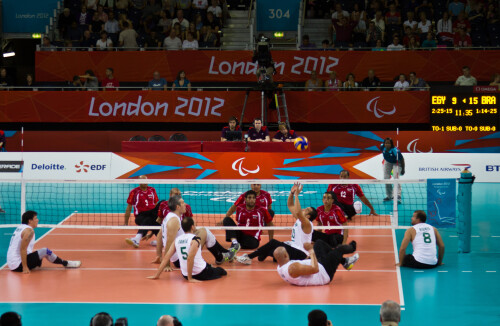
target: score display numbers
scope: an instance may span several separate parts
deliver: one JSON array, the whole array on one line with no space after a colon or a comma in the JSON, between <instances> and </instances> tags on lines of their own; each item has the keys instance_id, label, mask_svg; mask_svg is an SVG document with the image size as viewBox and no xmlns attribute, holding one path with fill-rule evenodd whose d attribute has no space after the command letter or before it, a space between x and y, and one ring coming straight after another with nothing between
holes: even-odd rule
<instances>
[{"instance_id":1,"label":"score display numbers","mask_svg":"<svg viewBox=\"0 0 500 326\"><path fill-rule=\"evenodd\" d=\"M431 95L430 117L431 127L431 131L475 131L494 132L499 130L498 94L494 93L490 94L434 94Z\"/></svg>"}]
</instances>

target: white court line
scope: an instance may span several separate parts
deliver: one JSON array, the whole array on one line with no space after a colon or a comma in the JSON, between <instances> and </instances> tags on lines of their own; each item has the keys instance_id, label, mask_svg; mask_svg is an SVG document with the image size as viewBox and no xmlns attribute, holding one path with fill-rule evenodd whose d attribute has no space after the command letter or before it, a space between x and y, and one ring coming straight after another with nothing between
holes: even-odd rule
<instances>
[{"instance_id":1,"label":"white court line","mask_svg":"<svg viewBox=\"0 0 500 326\"><path fill-rule=\"evenodd\" d=\"M448 273L448 271L438 271L438 273Z\"/></svg>"},{"instance_id":2,"label":"white court line","mask_svg":"<svg viewBox=\"0 0 500 326\"><path fill-rule=\"evenodd\" d=\"M495 273L498 271L486 271L486 273Z\"/></svg>"},{"instance_id":3,"label":"white court line","mask_svg":"<svg viewBox=\"0 0 500 326\"><path fill-rule=\"evenodd\" d=\"M133 236L136 234L116 233L55 233L57 234L52 234L52 236L126 236ZM361 235L351 234L348 236L353 237L391 237L391 235ZM290 235L288 234L275 234L274 237L290 237ZM225 234L221 233L212 233L216 236L225 236ZM12 235L12 233L6 233L3 235ZM268 236L267 234L263 234L262 237L264 237Z\"/></svg>"},{"instance_id":4,"label":"white court line","mask_svg":"<svg viewBox=\"0 0 500 326\"><path fill-rule=\"evenodd\" d=\"M472 273L472 271L462 271L462 273Z\"/></svg>"},{"instance_id":5,"label":"white court line","mask_svg":"<svg viewBox=\"0 0 500 326\"><path fill-rule=\"evenodd\" d=\"M72 270L95 271L157 271L159 268L119 268L115 267L111 268L104 268L106 267L100 268L83 267L76 269L69 269ZM223 268L227 271L237 272L241 271L250 272L276 272L276 268L268 269L258 269L252 268L245 269L235 268ZM356 270L352 269L353 270L338 270L335 272L361 272L382 273L393 273L397 271L393 270ZM58 268L56 267L52 268L49 267L45 268L40 268L36 270L61 270L64 269L60 267ZM174 271L178 271L178 269L174 269Z\"/></svg>"},{"instance_id":6,"label":"white court line","mask_svg":"<svg viewBox=\"0 0 500 326\"><path fill-rule=\"evenodd\" d=\"M400 305L403 306L405 305L404 298L404 297L401 274L399 266L396 266L396 272L400 301ZM393 244L394 250L395 259L396 263L399 263L399 255L395 231L396 230L392 229Z\"/></svg>"},{"instance_id":7,"label":"white court line","mask_svg":"<svg viewBox=\"0 0 500 326\"><path fill-rule=\"evenodd\" d=\"M415 273L423 273L425 271L412 271Z\"/></svg>"},{"instance_id":8,"label":"white court line","mask_svg":"<svg viewBox=\"0 0 500 326\"><path fill-rule=\"evenodd\" d=\"M155 247L151 246L150 250L146 249L66 249L68 248L62 249L51 249L52 251L57 252L146 252L151 253L155 252ZM355 252L366 254L393 254L393 252L391 251L357 251ZM253 252L253 250L240 250L239 253L249 253ZM204 252L209 252L209 251L205 249L201 251Z\"/></svg>"},{"instance_id":9,"label":"white court line","mask_svg":"<svg viewBox=\"0 0 500 326\"><path fill-rule=\"evenodd\" d=\"M35 244L37 243L54 230L54 228L52 228L49 230L39 238L35 240ZM60 222L56 225L60 225L61 224L71 217L74 213L71 213L70 215L65 218ZM0 270L3 270L7 265L7 261L5 264L0 267Z\"/></svg>"},{"instance_id":10,"label":"white court line","mask_svg":"<svg viewBox=\"0 0 500 326\"><path fill-rule=\"evenodd\" d=\"M97 304L118 305L122 305L126 304L133 305L141 305L145 304L152 305L246 305L244 306L253 305L263 305L267 306L272 305L277 306L281 305L286 306L302 306L306 305L315 306L319 305L326 306L376 306L380 307L380 304L342 303L320 303L322 304L314 303L282 303L270 302L248 303L236 303L232 302L224 303L186 302L165 303L163 302L97 302L99 301L91 302L85 301L69 302L49 302L52 304L65 304L69 303L76 304ZM0 303L17 304L28 304L43 303L47 303L47 301L0 301ZM285 286L290 286L285 283L284 282ZM401 310L405 310L402 307Z\"/></svg>"}]
</instances>

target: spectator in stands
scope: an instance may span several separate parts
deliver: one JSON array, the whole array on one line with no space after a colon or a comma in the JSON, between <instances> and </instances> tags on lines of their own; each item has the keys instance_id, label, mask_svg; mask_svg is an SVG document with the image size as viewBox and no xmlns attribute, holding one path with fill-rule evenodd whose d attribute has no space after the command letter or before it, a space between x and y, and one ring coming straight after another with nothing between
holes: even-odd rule
<instances>
[{"instance_id":1,"label":"spectator in stands","mask_svg":"<svg viewBox=\"0 0 500 326\"><path fill-rule=\"evenodd\" d=\"M358 84L355 80L355 76L353 73L349 73L346 77L346 81L343 84L343 90L346 91L354 91L358 90Z\"/></svg>"},{"instance_id":2,"label":"spectator in stands","mask_svg":"<svg viewBox=\"0 0 500 326\"><path fill-rule=\"evenodd\" d=\"M149 81L148 88L149 86L149 90L162 90L166 91L167 89L167 83L165 79L160 77L160 73L157 71L156 70L153 74L153 79Z\"/></svg>"},{"instance_id":3,"label":"spectator in stands","mask_svg":"<svg viewBox=\"0 0 500 326\"><path fill-rule=\"evenodd\" d=\"M366 42L369 47L373 47L377 46L377 40L381 40L382 38L382 33L380 30L373 21L370 21L369 24L368 28L366 32ZM382 46L382 44L379 45Z\"/></svg>"},{"instance_id":4,"label":"spectator in stands","mask_svg":"<svg viewBox=\"0 0 500 326\"><path fill-rule=\"evenodd\" d=\"M56 51L57 49L51 42L49 37L45 36L42 41L42 45L40 50L43 51Z\"/></svg>"},{"instance_id":5,"label":"spectator in stands","mask_svg":"<svg viewBox=\"0 0 500 326\"><path fill-rule=\"evenodd\" d=\"M95 41L92 39L91 34L89 30L85 30L83 34L83 37L79 45L80 48L77 50L84 51L88 51L88 50L93 48L94 46Z\"/></svg>"},{"instance_id":6,"label":"spectator in stands","mask_svg":"<svg viewBox=\"0 0 500 326\"><path fill-rule=\"evenodd\" d=\"M216 19L214 15L210 12L211 13L207 13L206 23L205 24L209 26L217 33L218 33L221 28L221 24L219 20Z\"/></svg>"},{"instance_id":7,"label":"spectator in stands","mask_svg":"<svg viewBox=\"0 0 500 326\"><path fill-rule=\"evenodd\" d=\"M437 32L438 34L443 33L452 33L453 31L453 24L448 12L444 12L443 15L443 17L438 21L437 26Z\"/></svg>"},{"instance_id":8,"label":"spectator in stands","mask_svg":"<svg viewBox=\"0 0 500 326\"><path fill-rule=\"evenodd\" d=\"M92 34L99 34L104 28L104 22L99 19L99 14L98 12L94 12L93 16L92 14L92 19L89 25L89 29Z\"/></svg>"},{"instance_id":9,"label":"spectator in stands","mask_svg":"<svg viewBox=\"0 0 500 326\"><path fill-rule=\"evenodd\" d=\"M73 47L74 45L72 40L65 40L64 43L64 51L73 51L77 50ZM74 43L78 44L79 42L77 41Z\"/></svg>"},{"instance_id":10,"label":"spectator in stands","mask_svg":"<svg viewBox=\"0 0 500 326\"><path fill-rule=\"evenodd\" d=\"M6 312L0 316L0 325L3 326L22 326L21 317L18 313L14 312Z\"/></svg>"},{"instance_id":11,"label":"spectator in stands","mask_svg":"<svg viewBox=\"0 0 500 326\"><path fill-rule=\"evenodd\" d=\"M227 133L230 131L234 132L235 131L241 131L241 129L237 122L236 118L233 116L229 118L228 122L228 126L223 127L221 134L221 140L219 141L225 142L223 141L228 141L228 138ZM241 139L241 133L240 135L240 141ZM232 140L234 139L229 139Z\"/></svg>"},{"instance_id":12,"label":"spectator in stands","mask_svg":"<svg viewBox=\"0 0 500 326\"><path fill-rule=\"evenodd\" d=\"M200 38L199 47L201 47L212 48L216 46L217 38L212 29L210 26L203 26L200 33Z\"/></svg>"},{"instance_id":13,"label":"spectator in stands","mask_svg":"<svg viewBox=\"0 0 500 326\"><path fill-rule=\"evenodd\" d=\"M454 47L458 48L462 48L471 47L472 45L472 41L470 36L466 33L464 29L460 28L459 28L454 35Z\"/></svg>"},{"instance_id":14,"label":"spectator in stands","mask_svg":"<svg viewBox=\"0 0 500 326\"><path fill-rule=\"evenodd\" d=\"M414 18L414 12L412 11L408 11L407 14L407 20L403 22L403 27L406 28L406 26L410 27L412 33L418 32L417 31L418 23Z\"/></svg>"},{"instance_id":15,"label":"spectator in stands","mask_svg":"<svg viewBox=\"0 0 500 326\"><path fill-rule=\"evenodd\" d=\"M7 70L4 68L0 68L0 90L8 89L6 88L9 86L13 86L13 83L11 77L7 75Z\"/></svg>"},{"instance_id":16,"label":"spectator in stands","mask_svg":"<svg viewBox=\"0 0 500 326\"><path fill-rule=\"evenodd\" d=\"M451 16L454 18L459 17L457 16L461 13L464 13L465 7L465 6L464 2L458 0L454 0L448 4L448 10Z\"/></svg>"},{"instance_id":17,"label":"spectator in stands","mask_svg":"<svg viewBox=\"0 0 500 326\"><path fill-rule=\"evenodd\" d=\"M0 130L0 152L4 152L7 150L5 149L6 141L5 132L2 130ZM5 211L0 211L0 213L4 213ZM0 209L1 210L1 207Z\"/></svg>"},{"instance_id":18,"label":"spectator in stands","mask_svg":"<svg viewBox=\"0 0 500 326\"><path fill-rule=\"evenodd\" d=\"M315 44L310 42L309 36L307 34L302 36L302 43L300 46L300 50L311 50L316 48Z\"/></svg>"},{"instance_id":19,"label":"spectator in stands","mask_svg":"<svg viewBox=\"0 0 500 326\"><path fill-rule=\"evenodd\" d=\"M325 51L330 50L332 50L332 47L331 49L329 41L325 39L325 40L322 41L322 45L321 50Z\"/></svg>"},{"instance_id":20,"label":"spectator in stands","mask_svg":"<svg viewBox=\"0 0 500 326\"><path fill-rule=\"evenodd\" d=\"M71 15L70 10L69 8L64 8L63 13L60 14L58 18L58 25L59 35L60 39L65 39L67 36L67 31L70 26L75 19L74 16Z\"/></svg>"},{"instance_id":21,"label":"spectator in stands","mask_svg":"<svg viewBox=\"0 0 500 326\"><path fill-rule=\"evenodd\" d=\"M435 48L437 47L437 43L435 39L434 35L432 32L428 32L430 33L427 33L427 38L423 41L422 46L422 48Z\"/></svg>"},{"instance_id":22,"label":"spectator in stands","mask_svg":"<svg viewBox=\"0 0 500 326\"><path fill-rule=\"evenodd\" d=\"M193 16L197 14L201 14L202 17L205 17L207 14L208 4L208 0L192 0L192 9L191 16Z\"/></svg>"},{"instance_id":23,"label":"spectator in stands","mask_svg":"<svg viewBox=\"0 0 500 326\"><path fill-rule=\"evenodd\" d=\"M255 118L253 123L253 127L250 127L247 133L249 142L269 142L270 140L269 132L266 126L264 126L263 127L261 118Z\"/></svg>"},{"instance_id":24,"label":"spectator in stands","mask_svg":"<svg viewBox=\"0 0 500 326\"><path fill-rule=\"evenodd\" d=\"M372 51L385 51L386 49L386 48L382 46L382 41L381 39L377 39L375 47L372 48Z\"/></svg>"},{"instance_id":25,"label":"spectator in stands","mask_svg":"<svg viewBox=\"0 0 500 326\"><path fill-rule=\"evenodd\" d=\"M427 0L421 0L420 5L416 7L415 11L420 18L421 13L425 13L429 20L430 19L433 17L433 7L431 2Z\"/></svg>"},{"instance_id":26,"label":"spectator in stands","mask_svg":"<svg viewBox=\"0 0 500 326\"><path fill-rule=\"evenodd\" d=\"M176 8L183 11L183 16L189 18L191 17L191 12L192 0L175 0L176 4Z\"/></svg>"},{"instance_id":27,"label":"spectator in stands","mask_svg":"<svg viewBox=\"0 0 500 326\"><path fill-rule=\"evenodd\" d=\"M211 5L212 6L208 7L207 12L212 12L215 17L220 20L222 19L222 10L220 6L218 6L218 4L217 0L211 0Z\"/></svg>"},{"instance_id":28,"label":"spectator in stands","mask_svg":"<svg viewBox=\"0 0 500 326\"><path fill-rule=\"evenodd\" d=\"M198 14L195 16L194 23L197 31L200 31L203 26L204 26L203 21L203 20L200 14Z\"/></svg>"},{"instance_id":29,"label":"spectator in stands","mask_svg":"<svg viewBox=\"0 0 500 326\"><path fill-rule=\"evenodd\" d=\"M399 43L399 38L397 35L393 37L393 41L389 46L388 44L387 50L390 51L399 51L404 50L404 46Z\"/></svg>"},{"instance_id":30,"label":"spectator in stands","mask_svg":"<svg viewBox=\"0 0 500 326\"><path fill-rule=\"evenodd\" d=\"M380 80L375 74L374 70L370 69L368 72L368 76L362 81L361 86L366 91L378 91L382 90L380 88L381 84Z\"/></svg>"},{"instance_id":31,"label":"spectator in stands","mask_svg":"<svg viewBox=\"0 0 500 326\"><path fill-rule=\"evenodd\" d=\"M184 15L183 10L177 10L176 18L172 20L172 26L173 26L177 23L179 23L181 28L181 31L184 32L189 26L189 22L188 20L184 18Z\"/></svg>"},{"instance_id":32,"label":"spectator in stands","mask_svg":"<svg viewBox=\"0 0 500 326\"><path fill-rule=\"evenodd\" d=\"M104 25L108 20L108 15L104 10L104 6L100 4L98 4L97 9L98 16L99 20L103 22Z\"/></svg>"},{"instance_id":33,"label":"spectator in stands","mask_svg":"<svg viewBox=\"0 0 500 326\"><path fill-rule=\"evenodd\" d=\"M172 88L172 90L186 90L191 91L191 85L190 81L186 78L186 74L184 70L180 70L182 71L179 71L176 79L173 83Z\"/></svg>"},{"instance_id":34,"label":"spectator in stands","mask_svg":"<svg viewBox=\"0 0 500 326\"><path fill-rule=\"evenodd\" d=\"M181 27L179 23L175 23L173 26L173 30L175 31L175 36L181 40L181 44L184 39L184 33L182 31Z\"/></svg>"},{"instance_id":35,"label":"spectator in stands","mask_svg":"<svg viewBox=\"0 0 500 326\"><path fill-rule=\"evenodd\" d=\"M182 48L184 50L198 50L198 42L195 38L194 40L193 33L191 32L187 32L187 36L186 40L183 41Z\"/></svg>"},{"instance_id":36,"label":"spectator in stands","mask_svg":"<svg viewBox=\"0 0 500 326\"><path fill-rule=\"evenodd\" d=\"M336 37L334 42L335 46L340 48L352 46L352 38L354 29L357 25L359 21L348 21L347 17L342 16L339 20L334 19L332 20L333 24L333 29L334 27Z\"/></svg>"},{"instance_id":37,"label":"spectator in stands","mask_svg":"<svg viewBox=\"0 0 500 326\"><path fill-rule=\"evenodd\" d=\"M357 23L353 30L353 36L352 38L354 47L365 47L366 45L365 38L366 30L367 32L366 24L365 20L361 19L360 17L360 13L361 12L357 11L352 13L352 20L356 22L358 22Z\"/></svg>"},{"instance_id":38,"label":"spectator in stands","mask_svg":"<svg viewBox=\"0 0 500 326\"><path fill-rule=\"evenodd\" d=\"M29 73L26 76L25 84L23 86L27 87L26 88L22 89L27 91L32 90L34 91L39 90L35 87L37 86L34 80L33 74Z\"/></svg>"},{"instance_id":39,"label":"spectator in stands","mask_svg":"<svg viewBox=\"0 0 500 326\"><path fill-rule=\"evenodd\" d=\"M323 86L323 81L317 77L317 75L316 71L312 71L311 74L311 78L307 80L305 84L305 88L309 91L321 91Z\"/></svg>"},{"instance_id":40,"label":"spectator in stands","mask_svg":"<svg viewBox=\"0 0 500 326\"><path fill-rule=\"evenodd\" d=\"M393 301L389 300L387 300L381 305L380 312L380 321L382 326L396 326L399 324L400 320L401 309L399 304Z\"/></svg>"},{"instance_id":41,"label":"spectator in stands","mask_svg":"<svg viewBox=\"0 0 500 326\"><path fill-rule=\"evenodd\" d=\"M196 30L196 27L194 22L191 22L189 26L189 27L184 34L185 34L184 39L187 39L187 34L188 32L192 33L194 40L195 40L199 41L200 35L198 34L200 34L198 30Z\"/></svg>"},{"instance_id":42,"label":"spectator in stands","mask_svg":"<svg viewBox=\"0 0 500 326\"><path fill-rule=\"evenodd\" d=\"M432 24L430 20L428 20L426 15L423 11L420 15L420 21L418 24L418 31L420 39L425 39L428 32L431 30Z\"/></svg>"},{"instance_id":43,"label":"spectator in stands","mask_svg":"<svg viewBox=\"0 0 500 326\"><path fill-rule=\"evenodd\" d=\"M157 21L160 15L161 10L162 12L161 6L160 4L155 1L157 0L148 0L147 4L145 6L143 11L142 12L142 19L151 18L155 21Z\"/></svg>"},{"instance_id":44,"label":"spectator in stands","mask_svg":"<svg viewBox=\"0 0 500 326\"><path fill-rule=\"evenodd\" d=\"M467 66L463 66L462 70L463 74L457 78L456 83L455 81L455 86L476 86L477 82L476 78L472 76L470 72L470 68Z\"/></svg>"},{"instance_id":45,"label":"spectator in stands","mask_svg":"<svg viewBox=\"0 0 500 326\"><path fill-rule=\"evenodd\" d=\"M346 11L342 9L342 4L340 3L336 3L335 7L335 11L332 15L331 17L332 21L335 20L339 21L341 18L342 17L349 18L349 13Z\"/></svg>"},{"instance_id":46,"label":"spectator in stands","mask_svg":"<svg viewBox=\"0 0 500 326\"><path fill-rule=\"evenodd\" d=\"M158 20L157 27L159 32L168 32L172 25L172 20L170 14L170 12L165 10L162 10L160 13L160 19Z\"/></svg>"},{"instance_id":47,"label":"spectator in stands","mask_svg":"<svg viewBox=\"0 0 500 326\"><path fill-rule=\"evenodd\" d=\"M172 28L170 31L170 35L164 39L163 45L164 49L169 50L180 50L182 46L182 43L180 39L176 35L176 31Z\"/></svg>"},{"instance_id":48,"label":"spectator in stands","mask_svg":"<svg viewBox=\"0 0 500 326\"><path fill-rule=\"evenodd\" d=\"M67 88L68 91L79 91L83 90L83 86L81 82L80 76L75 75L73 78L73 79L69 84L70 87Z\"/></svg>"},{"instance_id":49,"label":"spectator in stands","mask_svg":"<svg viewBox=\"0 0 500 326\"><path fill-rule=\"evenodd\" d=\"M93 71L89 69L85 73L85 75L78 76L81 78L85 79L85 81L83 87L84 90L88 90L97 91L98 89L99 83L98 85L98 80Z\"/></svg>"},{"instance_id":50,"label":"spectator in stands","mask_svg":"<svg viewBox=\"0 0 500 326\"><path fill-rule=\"evenodd\" d=\"M182 326L182 323L175 317L168 315L162 315L157 322L157 326Z\"/></svg>"},{"instance_id":51,"label":"spectator in stands","mask_svg":"<svg viewBox=\"0 0 500 326\"><path fill-rule=\"evenodd\" d=\"M381 34L381 39L384 40L385 38L385 32L386 30L385 25L385 21L382 15L382 11L378 10L375 15L375 18L371 21L374 22L376 27L380 30Z\"/></svg>"},{"instance_id":52,"label":"spectator in stands","mask_svg":"<svg viewBox=\"0 0 500 326\"><path fill-rule=\"evenodd\" d=\"M411 50L415 50L420 49L420 44L417 40L416 36L412 35L411 35L409 39L409 40L408 44L407 49Z\"/></svg>"},{"instance_id":53,"label":"spectator in stands","mask_svg":"<svg viewBox=\"0 0 500 326\"><path fill-rule=\"evenodd\" d=\"M419 38L412 32L411 27L407 26L404 27L405 31L405 34L403 38L403 47L404 45L407 49L408 48L410 41L411 37L415 38L416 41L419 41Z\"/></svg>"},{"instance_id":54,"label":"spectator in stands","mask_svg":"<svg viewBox=\"0 0 500 326\"><path fill-rule=\"evenodd\" d=\"M127 50L137 50L138 48L137 40L138 34L127 21L122 22L124 29L119 35L119 45Z\"/></svg>"},{"instance_id":55,"label":"spectator in stands","mask_svg":"<svg viewBox=\"0 0 500 326\"><path fill-rule=\"evenodd\" d=\"M465 16L465 14L464 13L460 13L455 21L454 20L453 27L453 33L454 31L456 33L459 29L463 29L467 34L470 33L471 29L471 25L470 23Z\"/></svg>"},{"instance_id":56,"label":"spectator in stands","mask_svg":"<svg viewBox=\"0 0 500 326\"><path fill-rule=\"evenodd\" d=\"M407 82L405 74L400 74L399 77L394 86L394 91L403 91L408 90L409 86L408 80Z\"/></svg>"},{"instance_id":57,"label":"spectator in stands","mask_svg":"<svg viewBox=\"0 0 500 326\"><path fill-rule=\"evenodd\" d=\"M120 30L118 21L115 18L114 12L112 10L109 14L108 19L104 25L104 30L109 34L117 34Z\"/></svg>"},{"instance_id":58,"label":"spectator in stands","mask_svg":"<svg viewBox=\"0 0 500 326\"><path fill-rule=\"evenodd\" d=\"M87 0L85 1L84 1L87 7L87 9L91 14L92 15L97 9L97 4L98 0Z\"/></svg>"},{"instance_id":59,"label":"spectator in stands","mask_svg":"<svg viewBox=\"0 0 500 326\"><path fill-rule=\"evenodd\" d=\"M396 10L396 6L393 2L389 6L389 11L386 13L385 18L385 23L387 34L392 37L395 33L400 34L401 30L400 31L401 21L401 14L400 12Z\"/></svg>"},{"instance_id":60,"label":"spectator in stands","mask_svg":"<svg viewBox=\"0 0 500 326\"><path fill-rule=\"evenodd\" d=\"M332 71L330 74L330 78L325 82L325 88L330 91L340 91L341 87L342 89L342 84L341 80L337 78L337 76L336 71Z\"/></svg>"},{"instance_id":61,"label":"spectator in stands","mask_svg":"<svg viewBox=\"0 0 500 326\"><path fill-rule=\"evenodd\" d=\"M275 135L272 140L274 142L293 142L296 137L297 139L297 136L294 130L288 130L287 126L285 122L281 122L278 124L279 130Z\"/></svg>"},{"instance_id":62,"label":"spectator in stands","mask_svg":"<svg viewBox=\"0 0 500 326\"><path fill-rule=\"evenodd\" d=\"M496 73L492 76L492 80L490 84L488 85L493 86L497 86L497 87L500 92L500 74Z\"/></svg>"},{"instance_id":63,"label":"spectator in stands","mask_svg":"<svg viewBox=\"0 0 500 326\"><path fill-rule=\"evenodd\" d=\"M332 322L331 321L327 319L327 316L325 312L321 310L312 310L308 315L308 326L332 326Z\"/></svg>"},{"instance_id":64,"label":"spectator in stands","mask_svg":"<svg viewBox=\"0 0 500 326\"><path fill-rule=\"evenodd\" d=\"M118 80L114 77L114 72L113 68L107 68L105 72L106 78L103 79L101 83L102 85L102 89L103 91L110 90L118 90L119 84Z\"/></svg>"},{"instance_id":65,"label":"spectator in stands","mask_svg":"<svg viewBox=\"0 0 500 326\"><path fill-rule=\"evenodd\" d=\"M153 30L147 35L146 36L144 40L144 47L147 48L152 48L156 49L161 48L163 43L163 39L162 35L157 32Z\"/></svg>"},{"instance_id":66,"label":"spectator in stands","mask_svg":"<svg viewBox=\"0 0 500 326\"><path fill-rule=\"evenodd\" d=\"M87 10L87 6L83 5L82 4L80 14L79 12L77 16L77 20L78 26L79 26L81 31L89 29L88 28L88 24L89 26L92 17L91 16L88 12Z\"/></svg>"},{"instance_id":67,"label":"spectator in stands","mask_svg":"<svg viewBox=\"0 0 500 326\"><path fill-rule=\"evenodd\" d=\"M127 13L121 13L119 17L119 22L118 20L120 30L122 31L126 29L126 26L125 28L124 24L126 21L130 27L133 27L133 24L131 20L127 18Z\"/></svg>"},{"instance_id":68,"label":"spectator in stands","mask_svg":"<svg viewBox=\"0 0 500 326\"><path fill-rule=\"evenodd\" d=\"M76 21L73 21L67 32L67 36L66 41L77 42L79 42L82 38L83 34Z\"/></svg>"},{"instance_id":69,"label":"spectator in stands","mask_svg":"<svg viewBox=\"0 0 500 326\"><path fill-rule=\"evenodd\" d=\"M409 90L416 91L424 91L428 89L430 87L429 86L425 81L424 79L420 78L417 77L415 72L410 72L409 77L410 79Z\"/></svg>"},{"instance_id":70,"label":"spectator in stands","mask_svg":"<svg viewBox=\"0 0 500 326\"><path fill-rule=\"evenodd\" d=\"M116 11L119 15L120 15L124 13L127 13L129 8L129 0L116 0L116 5L115 3Z\"/></svg>"},{"instance_id":71,"label":"spectator in stands","mask_svg":"<svg viewBox=\"0 0 500 326\"><path fill-rule=\"evenodd\" d=\"M350 14L354 15L359 14L359 20L365 21L367 20L366 13L364 9L364 0L356 2L355 3L354 1L352 13ZM363 6L360 6L361 5Z\"/></svg>"},{"instance_id":72,"label":"spectator in stands","mask_svg":"<svg viewBox=\"0 0 500 326\"><path fill-rule=\"evenodd\" d=\"M101 37L98 41L97 39L96 46L97 50L111 50L113 46L113 42L112 41L108 36L107 32L104 29L100 34Z\"/></svg>"}]
</instances>

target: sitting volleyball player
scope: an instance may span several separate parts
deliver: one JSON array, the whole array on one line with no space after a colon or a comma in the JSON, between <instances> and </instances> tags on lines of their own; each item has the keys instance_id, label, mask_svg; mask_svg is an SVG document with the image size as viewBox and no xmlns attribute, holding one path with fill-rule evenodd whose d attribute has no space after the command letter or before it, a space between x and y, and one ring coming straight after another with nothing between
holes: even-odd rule
<instances>
[{"instance_id":1,"label":"sitting volleyball player","mask_svg":"<svg viewBox=\"0 0 500 326\"><path fill-rule=\"evenodd\" d=\"M279 246L274 253L274 257L278 263L277 271L281 278L287 282L294 285L303 286L326 285L332 281L339 264L341 264L348 270L352 269L353 265L359 258L358 253L345 259L342 255L352 253L356 250L356 242L352 241L346 245L340 245L333 249L324 241L318 240L313 247L310 243L303 246L308 250L310 259L304 260L291 260L285 248Z\"/></svg>"},{"instance_id":2,"label":"sitting volleyball player","mask_svg":"<svg viewBox=\"0 0 500 326\"><path fill-rule=\"evenodd\" d=\"M52 263L62 265L67 268L76 268L80 267L81 263L80 261L67 261L62 259L57 256L48 248L43 248L33 252L35 240L34 230L37 226L39 222L36 211L26 211L22 216L22 225L17 227L13 234L8 248L7 261L10 270L17 272L22 272L29 275L31 269L38 267L40 267L44 258Z\"/></svg>"},{"instance_id":3,"label":"sitting volleyball player","mask_svg":"<svg viewBox=\"0 0 500 326\"><path fill-rule=\"evenodd\" d=\"M188 216L185 216L187 204L183 200L180 195L174 195L168 199L168 205L169 211L163 220L161 226L161 241L158 242L157 247L157 256L153 263L162 263L162 248L165 248L165 256L175 240L175 239L184 234L184 231L181 227L181 216L188 219ZM217 264L221 264L225 261L232 260L236 252L231 251L224 248L215 240L215 236L208 230L207 231L213 241L207 241L207 249L214 255ZM174 263L174 266L179 267L179 262L177 254L174 253L165 264L166 268L170 268L170 262Z\"/></svg>"},{"instance_id":4,"label":"sitting volleyball player","mask_svg":"<svg viewBox=\"0 0 500 326\"><path fill-rule=\"evenodd\" d=\"M444 243L437 229L426 223L426 213L421 210L416 210L411 219L412 227L407 230L402 241L399 253L399 266L422 269L428 269L436 267L442 264L445 248ZM411 241L413 248L413 254L406 254L406 248ZM436 253L436 244L439 250Z\"/></svg>"},{"instance_id":5,"label":"sitting volleyball player","mask_svg":"<svg viewBox=\"0 0 500 326\"><path fill-rule=\"evenodd\" d=\"M172 268L168 267L167 263L174 254L178 256L182 275L190 282L196 282L217 279L228 274L222 267L213 267L204 260L201 254L201 250L205 242L208 245L216 242L215 237L204 228L197 230L193 219L188 217L183 219L181 223L182 229L185 233L176 238L173 245L168 250L155 276L148 277L152 279L158 279L164 269L172 272Z\"/></svg>"},{"instance_id":6,"label":"sitting volleyball player","mask_svg":"<svg viewBox=\"0 0 500 326\"><path fill-rule=\"evenodd\" d=\"M283 242L272 239L269 242L250 254L244 254L237 257L237 261L243 264L251 264L253 258L258 257L258 261L263 261L268 257L272 257L274 250L281 246L285 248L291 260L302 260L307 258L309 252L303 247L304 243L312 243L313 226L312 222L317 218L316 209L312 207L301 209L300 202L298 197L302 189L302 185L300 183L296 183L291 189L287 203L288 208L292 215L296 220L292 230L291 241Z\"/></svg>"}]
</instances>

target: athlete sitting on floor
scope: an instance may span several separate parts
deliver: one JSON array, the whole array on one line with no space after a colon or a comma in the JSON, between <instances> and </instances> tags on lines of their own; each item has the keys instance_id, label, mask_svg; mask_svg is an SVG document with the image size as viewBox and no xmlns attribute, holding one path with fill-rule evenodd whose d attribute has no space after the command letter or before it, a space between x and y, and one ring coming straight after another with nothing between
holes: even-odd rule
<instances>
[{"instance_id":1,"label":"athlete sitting on floor","mask_svg":"<svg viewBox=\"0 0 500 326\"><path fill-rule=\"evenodd\" d=\"M80 267L81 263L80 261L67 261L62 259L57 256L48 248L43 248L33 252L35 237L34 230L38 225L39 220L35 211L26 211L22 216L22 225L17 227L13 234L8 248L7 261L9 268L13 271L18 272L22 272L25 274L29 274L31 269L38 267L40 267L44 258L52 263L62 265L67 268L76 268Z\"/></svg>"},{"instance_id":2,"label":"athlete sitting on floor","mask_svg":"<svg viewBox=\"0 0 500 326\"><path fill-rule=\"evenodd\" d=\"M343 258L344 254L353 253L356 249L356 242L353 241L347 245L340 245L334 249L322 240L318 240L313 247L310 243L303 246L308 250L310 259L304 260L291 260L285 248L279 246L274 253L274 257L278 263L277 272L283 280L294 285L303 286L326 285L332 281L339 264L342 264L346 270L352 269L353 265L360 257L357 253L351 257Z\"/></svg>"},{"instance_id":3,"label":"athlete sitting on floor","mask_svg":"<svg viewBox=\"0 0 500 326\"><path fill-rule=\"evenodd\" d=\"M274 250L281 246L285 248L291 260L302 260L308 257L308 251L304 249L303 243L309 243L312 241L313 227L312 221L316 220L316 209L312 207L301 209L300 201L298 197L302 189L302 185L299 183L295 183L292 187L288 198L287 205L289 210L296 221L293 227L291 237L291 241L283 242L272 239L269 242L250 254L244 254L237 257L237 261L243 264L251 264L253 258L258 257L258 261L263 261L268 257L272 257Z\"/></svg>"},{"instance_id":4,"label":"athlete sitting on floor","mask_svg":"<svg viewBox=\"0 0 500 326\"><path fill-rule=\"evenodd\" d=\"M325 192L323 196L323 205L317 208L317 222L319 226L347 226L347 221L343 211L336 203L336 196L331 192ZM323 231L317 230L313 230L312 240L315 242L321 239L333 248L340 244L344 244L347 242L348 234L348 229L327 229Z\"/></svg>"},{"instance_id":5,"label":"athlete sitting on floor","mask_svg":"<svg viewBox=\"0 0 500 326\"><path fill-rule=\"evenodd\" d=\"M158 279L164 269L167 271L173 271L167 264L175 253L178 256L182 275L190 282L196 282L217 279L228 274L222 267L213 267L204 260L201 254L201 250L204 244L215 240L214 236L212 240L203 227L197 230L193 219L188 217L181 221L182 229L185 233L176 238L174 243L170 247L163 260L155 276L147 277L151 279Z\"/></svg>"},{"instance_id":6,"label":"athlete sitting on floor","mask_svg":"<svg viewBox=\"0 0 500 326\"><path fill-rule=\"evenodd\" d=\"M422 269L428 269L436 267L442 264L445 248L444 243L438 230L432 226L426 223L426 213L421 210L416 210L411 219L412 227L407 230L402 241L399 253L399 266ZM413 248L413 254L406 254L406 248L411 241ZM439 249L436 256L436 244Z\"/></svg>"}]
</instances>

